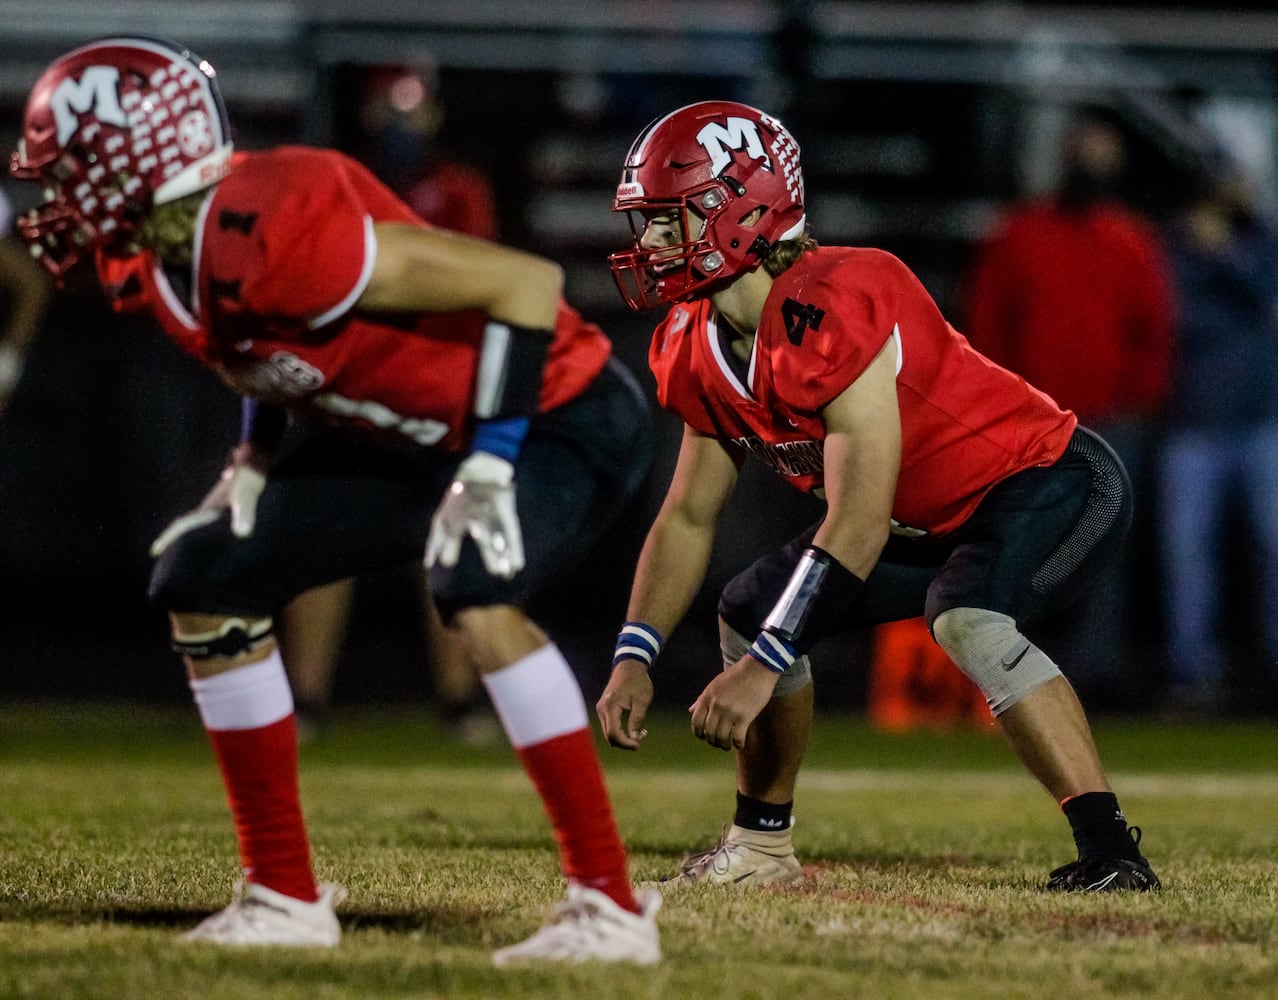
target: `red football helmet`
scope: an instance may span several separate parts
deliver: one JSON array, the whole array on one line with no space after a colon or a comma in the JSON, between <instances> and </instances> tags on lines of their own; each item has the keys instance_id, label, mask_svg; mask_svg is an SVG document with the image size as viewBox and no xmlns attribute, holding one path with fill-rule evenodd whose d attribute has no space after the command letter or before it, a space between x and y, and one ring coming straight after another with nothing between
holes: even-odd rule
<instances>
[{"instance_id":1,"label":"red football helmet","mask_svg":"<svg viewBox=\"0 0 1278 1000\"><path fill-rule=\"evenodd\" d=\"M84 254L127 238L152 206L172 201L214 184L228 172L232 150L225 110L211 65L182 46L139 36L101 39L78 48L54 61L38 80L27 103L21 141L10 162L10 172L19 179L41 181L45 187L45 202L18 221L18 232L48 271L59 277Z\"/></svg>"},{"instance_id":2,"label":"red football helmet","mask_svg":"<svg viewBox=\"0 0 1278 1000\"><path fill-rule=\"evenodd\" d=\"M629 214L635 248L609 256L609 264L623 298L633 310L683 300L706 288L757 268L775 243L800 236L805 226L804 189L797 142L775 117L738 102L710 101L685 106L653 122L639 134L629 150L612 210ZM649 220L670 213L679 228L679 242L664 246L643 246L642 241Z\"/></svg>"}]
</instances>

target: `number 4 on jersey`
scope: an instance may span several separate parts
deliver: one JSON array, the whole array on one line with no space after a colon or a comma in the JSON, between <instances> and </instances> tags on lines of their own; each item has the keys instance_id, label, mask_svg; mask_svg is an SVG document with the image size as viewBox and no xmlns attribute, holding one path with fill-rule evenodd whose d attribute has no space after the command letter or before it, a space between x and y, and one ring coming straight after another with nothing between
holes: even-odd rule
<instances>
[{"instance_id":1,"label":"number 4 on jersey","mask_svg":"<svg viewBox=\"0 0 1278 1000\"><path fill-rule=\"evenodd\" d=\"M796 346L801 345L803 337L809 327L814 330L818 330L824 316L824 311L810 304L804 304L787 297L781 307L781 314L784 322L788 340Z\"/></svg>"}]
</instances>

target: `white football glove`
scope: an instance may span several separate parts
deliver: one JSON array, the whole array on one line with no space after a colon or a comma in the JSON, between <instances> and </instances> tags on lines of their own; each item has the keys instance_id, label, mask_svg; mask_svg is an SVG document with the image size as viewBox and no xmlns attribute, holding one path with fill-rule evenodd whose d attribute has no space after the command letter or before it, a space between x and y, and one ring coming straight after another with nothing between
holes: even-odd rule
<instances>
[{"instance_id":1,"label":"white football glove","mask_svg":"<svg viewBox=\"0 0 1278 1000\"><path fill-rule=\"evenodd\" d=\"M235 461L224 469L218 481L196 508L175 518L153 542L150 548L150 556L157 557L178 538L191 531L216 521L226 509L230 509L232 533L238 538L248 538L255 528L257 503L266 483L266 475L250 463Z\"/></svg>"},{"instance_id":2,"label":"white football glove","mask_svg":"<svg viewBox=\"0 0 1278 1000\"><path fill-rule=\"evenodd\" d=\"M428 568L438 564L449 568L457 564L463 539L469 535L477 546L488 573L507 579L513 578L525 565L522 535L515 504L514 469L510 462L483 451L475 451L459 465L454 479L433 517L424 560Z\"/></svg>"}]
</instances>

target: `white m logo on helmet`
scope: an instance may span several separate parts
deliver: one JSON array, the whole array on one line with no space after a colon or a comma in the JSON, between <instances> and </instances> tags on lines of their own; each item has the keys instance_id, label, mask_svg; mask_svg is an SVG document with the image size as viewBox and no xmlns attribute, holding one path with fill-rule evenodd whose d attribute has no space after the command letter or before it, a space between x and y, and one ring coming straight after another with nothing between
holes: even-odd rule
<instances>
[{"instance_id":1,"label":"white m logo on helmet","mask_svg":"<svg viewBox=\"0 0 1278 1000\"><path fill-rule=\"evenodd\" d=\"M704 126L697 134L697 141L707 152L711 158L711 174L718 178L731 162L730 150L743 150L753 158L763 160L765 169L772 170L772 163L764 147L755 122L741 117L728 117L724 124L712 122Z\"/></svg>"},{"instance_id":2,"label":"white m logo on helmet","mask_svg":"<svg viewBox=\"0 0 1278 1000\"><path fill-rule=\"evenodd\" d=\"M65 79L55 89L50 99L50 105L56 121L58 145L63 147L79 126L78 115L91 111L98 120L124 128L129 123L119 102L118 91L119 72L115 67L93 66L86 69L80 80Z\"/></svg>"}]
</instances>

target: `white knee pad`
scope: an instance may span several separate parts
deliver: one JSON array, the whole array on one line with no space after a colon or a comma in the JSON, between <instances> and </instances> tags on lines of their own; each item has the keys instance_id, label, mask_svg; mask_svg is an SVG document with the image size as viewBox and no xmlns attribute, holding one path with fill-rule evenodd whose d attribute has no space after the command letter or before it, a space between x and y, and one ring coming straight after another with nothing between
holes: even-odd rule
<instances>
[{"instance_id":1,"label":"white knee pad","mask_svg":"<svg viewBox=\"0 0 1278 1000\"><path fill-rule=\"evenodd\" d=\"M779 677L773 693L773 697L791 694L803 689L811 683L810 659L804 655L797 658L793 665ZM720 619L719 626L721 649L725 669L744 657L750 648L752 640L737 632Z\"/></svg>"},{"instance_id":2,"label":"white knee pad","mask_svg":"<svg viewBox=\"0 0 1278 1000\"><path fill-rule=\"evenodd\" d=\"M1018 630L1012 617L995 612L970 608L955 608L942 613L933 624L933 633L937 642L959 667L982 691L993 714L997 716L1024 698L1038 687L1061 674L1056 664Z\"/></svg>"}]
</instances>

